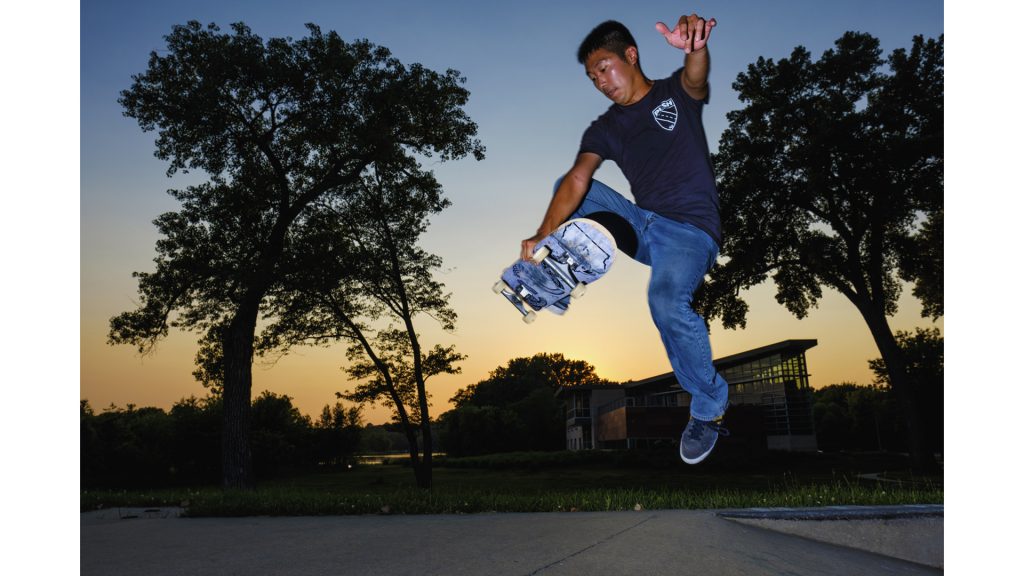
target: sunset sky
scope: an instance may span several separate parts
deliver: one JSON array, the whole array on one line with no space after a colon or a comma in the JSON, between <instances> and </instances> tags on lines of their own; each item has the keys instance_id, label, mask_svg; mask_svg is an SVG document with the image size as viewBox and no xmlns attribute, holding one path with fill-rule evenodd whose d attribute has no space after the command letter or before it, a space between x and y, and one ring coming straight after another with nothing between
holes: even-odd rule
<instances>
[{"instance_id":1,"label":"sunset sky","mask_svg":"<svg viewBox=\"0 0 1024 576\"><path fill-rule=\"evenodd\" d=\"M307 21L337 32L346 40L364 38L388 48L405 64L418 62L437 70L453 68L465 75L471 96L467 109L488 152L484 161L468 159L431 166L454 206L434 219L423 245L444 259L443 281L459 318L455 334L443 333L427 317L418 320L425 344L452 344L467 357L460 375L431 379L434 416L445 411L453 392L482 379L512 358L550 351L593 363L599 375L612 380L641 379L671 370L646 305L647 269L624 258L561 318L545 313L528 327L509 304L490 290L503 268L517 256L520 240L532 234L541 220L554 181L571 166L583 129L610 104L588 82L574 55L581 38L604 19L620 19L636 36L645 73L652 78L665 77L681 65L683 53L668 46L653 27L660 20L672 24L684 11L718 19L710 41L712 61L710 104L703 111L712 152L726 126L726 113L741 106L730 84L758 57L785 59L798 44L808 48L816 60L845 30L865 31L880 39L884 54L909 45L914 34L936 37L943 33L942 1L734 1L683 3L662 1L511 2L449 1L182 1L167 3L87 0L81 3L80 180L80 396L100 411L111 404L168 407L183 397L206 395L192 376L196 334L173 331L152 356L140 357L132 347L106 345L109 318L136 306L137 294L133 271L152 271L157 235L151 220L178 207L165 191L201 181L201 175L166 178L167 164L153 157L155 134L142 132L134 120L124 117L116 100L135 74L145 71L150 51L160 51L172 26L193 19L222 26L242 20L260 37L304 36ZM768 284L745 294L751 309L746 330L726 330L714 322L710 336L715 358L788 339L818 339L818 346L807 353L812 385L818 387L846 381L867 384L873 380L866 361L879 356L866 326L850 303L832 291L805 320L797 320L774 300L774 289ZM335 401L334 393L352 387L342 370L345 346L306 349L254 365L254 397L264 390L291 396L301 411L316 417L324 405ZM942 325L922 318L908 287L891 324L895 331ZM629 196L624 178L613 163L605 163L597 177ZM366 411L367 421L378 423L390 418L384 409Z\"/></svg>"},{"instance_id":2,"label":"sunset sky","mask_svg":"<svg viewBox=\"0 0 1024 576\"><path fill-rule=\"evenodd\" d=\"M78 400L87 398L98 411L111 404L168 407L180 398L205 392L192 378L193 336L174 332L153 357L139 358L130 348L106 346L107 321L137 301L132 272L151 270L156 236L151 220L176 206L163 191L188 183L163 177L167 166L153 157L153 136L122 115L115 101L173 26L192 19L226 25L243 20L261 37L303 36L305 22L389 47L404 62L461 70L472 93L468 108L489 151L484 162L466 160L436 168L454 207L435 221L425 244L444 258L449 271L444 276L460 318L458 333L449 336L422 326L429 343L454 344L469 357L462 375L433 382L435 414L442 412L453 391L477 381L511 358L548 350L590 361L608 379L640 378L669 371L643 300L646 271L623 261L563 319L545 315L529 328L489 289L524 237L535 230L554 179L569 167L582 130L608 103L588 85L573 55L581 37L597 22L615 17L633 29L649 76L664 77L683 59L654 33L654 24L693 10L718 19L712 40L711 102L703 114L712 150L716 150L727 112L739 106L730 84L758 56L780 59L802 44L817 58L846 30L867 31L880 39L885 52L909 44L913 35L938 36L948 20L946 83L946 308L951 327L946 339L947 426L945 464L946 567L953 573L999 571L1016 561L1017 535L1000 527L1018 509L1019 476L1014 440L1020 437L1021 387L1011 363L1020 353L1020 288L1024 279L1016 255L1021 244L1019 73L1020 4L994 1L871 1L567 2L217 1L148 2L43 0L8 4L0 44L2 70L4 200L0 214L0 245L3 251L4 416L0 421L4 442L8 516L21 528L5 550L5 566L73 565L79 543ZM820 345L807 353L814 386L843 381L870 382L866 361L878 355L852 305L831 293L806 321L797 321L776 304L770 287L747 294L751 309L747 331L734 332L713 325L712 343L716 357L790 338L817 338ZM255 389L291 395L304 413L315 414L345 386L341 350L307 351L255 369ZM894 329L930 326L911 298L904 298ZM599 175L626 193L614 164Z\"/></svg>"}]
</instances>

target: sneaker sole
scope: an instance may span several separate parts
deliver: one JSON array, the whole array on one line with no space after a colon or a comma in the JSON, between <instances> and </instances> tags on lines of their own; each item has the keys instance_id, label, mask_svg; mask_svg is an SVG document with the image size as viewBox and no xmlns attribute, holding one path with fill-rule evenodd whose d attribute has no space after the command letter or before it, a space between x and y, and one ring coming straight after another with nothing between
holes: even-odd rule
<instances>
[{"instance_id":1,"label":"sneaker sole","mask_svg":"<svg viewBox=\"0 0 1024 576\"><path fill-rule=\"evenodd\" d=\"M685 463L693 465L702 462L706 457L710 455L714 448L717 443L717 436L710 448L705 452L694 459L690 459L685 456L682 451L682 445L680 445L679 453L681 458Z\"/></svg>"}]
</instances>

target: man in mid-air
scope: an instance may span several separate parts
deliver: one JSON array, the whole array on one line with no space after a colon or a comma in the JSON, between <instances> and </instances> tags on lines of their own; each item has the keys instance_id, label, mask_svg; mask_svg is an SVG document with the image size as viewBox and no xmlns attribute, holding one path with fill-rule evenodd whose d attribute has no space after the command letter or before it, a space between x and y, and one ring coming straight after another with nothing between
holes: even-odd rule
<instances>
[{"instance_id":1,"label":"man in mid-air","mask_svg":"<svg viewBox=\"0 0 1024 576\"><path fill-rule=\"evenodd\" d=\"M627 28L614 20L600 24L583 40L577 55L591 81L613 104L585 130L574 166L556 185L555 193L536 235L522 242L521 256L529 260L537 243L568 219L612 212L635 233L635 259L652 267L648 295L651 314L662 339L676 377L683 389L691 394L690 419L682 434L679 453L685 462L696 465L710 454L720 433L727 433L720 425L728 403L728 385L713 367L709 336L704 320L691 308L693 296L717 258L721 241L718 197L701 115L709 94L708 77L710 64L707 43L717 21L693 15L681 17L673 29L658 21L656 28L670 45L685 52L683 67L667 78L652 81L643 73L635 40ZM635 204L592 177L604 160L614 161L628 180Z\"/></svg>"}]
</instances>

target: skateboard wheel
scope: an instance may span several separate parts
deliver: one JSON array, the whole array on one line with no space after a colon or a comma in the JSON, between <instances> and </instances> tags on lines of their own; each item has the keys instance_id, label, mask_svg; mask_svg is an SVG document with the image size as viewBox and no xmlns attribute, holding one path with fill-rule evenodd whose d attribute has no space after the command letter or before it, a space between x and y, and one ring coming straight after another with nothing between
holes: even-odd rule
<instances>
[{"instance_id":1,"label":"skateboard wheel","mask_svg":"<svg viewBox=\"0 0 1024 576\"><path fill-rule=\"evenodd\" d=\"M499 281L491 288L495 294L499 294L503 292L507 287L511 292L511 290L504 281Z\"/></svg>"},{"instance_id":2,"label":"skateboard wheel","mask_svg":"<svg viewBox=\"0 0 1024 576\"><path fill-rule=\"evenodd\" d=\"M538 264L542 262L550 253L550 248L543 246L537 250L532 257L533 262Z\"/></svg>"},{"instance_id":3,"label":"skateboard wheel","mask_svg":"<svg viewBox=\"0 0 1024 576\"><path fill-rule=\"evenodd\" d=\"M532 311L531 311L527 313L527 314L523 316L523 319L524 323L528 324L532 324L536 319L536 313Z\"/></svg>"},{"instance_id":4,"label":"skateboard wheel","mask_svg":"<svg viewBox=\"0 0 1024 576\"><path fill-rule=\"evenodd\" d=\"M578 283L573 289L570 294L572 299L577 299L581 297L585 294L586 290L586 285L582 283Z\"/></svg>"}]
</instances>

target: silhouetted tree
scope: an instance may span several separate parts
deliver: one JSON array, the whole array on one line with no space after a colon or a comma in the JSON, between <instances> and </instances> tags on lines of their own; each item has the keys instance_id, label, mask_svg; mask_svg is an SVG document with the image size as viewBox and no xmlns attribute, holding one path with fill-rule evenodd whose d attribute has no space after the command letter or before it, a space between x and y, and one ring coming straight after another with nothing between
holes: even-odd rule
<instances>
[{"instance_id":1,"label":"silhouetted tree","mask_svg":"<svg viewBox=\"0 0 1024 576\"><path fill-rule=\"evenodd\" d=\"M86 400L81 402L81 476L83 488L155 487L211 484L220 478L220 457L217 440L223 423L221 398L216 395L200 399L191 397L180 400L166 414L162 409L112 406L96 415ZM360 429L360 409L356 407L346 409L339 403L332 408L326 406L316 424L294 406L290 397L265 391L252 402L252 436L254 467L257 478L267 478L287 472L309 469L322 464L345 464L350 462L359 439Z\"/></svg>"},{"instance_id":2,"label":"silhouetted tree","mask_svg":"<svg viewBox=\"0 0 1024 576\"><path fill-rule=\"evenodd\" d=\"M519 436L524 429L523 423L513 411L503 407L466 405L441 414L442 436L449 456L468 456L499 452L517 451ZM564 428L562 436L564 444Z\"/></svg>"},{"instance_id":3,"label":"silhouetted tree","mask_svg":"<svg viewBox=\"0 0 1024 576\"><path fill-rule=\"evenodd\" d=\"M83 487L88 487L105 464L104 455L101 451L101 439L96 424L96 415L88 401L84 399L80 401L80 481Z\"/></svg>"},{"instance_id":4,"label":"silhouetted tree","mask_svg":"<svg viewBox=\"0 0 1024 576\"><path fill-rule=\"evenodd\" d=\"M81 403L82 430L83 436L81 444L81 480L84 487L141 487L167 484L172 481L174 467L173 452L174 427L171 417L162 409L151 407L138 408L130 403L124 410L112 405L100 414L94 414L87 401Z\"/></svg>"},{"instance_id":5,"label":"silhouetted tree","mask_svg":"<svg viewBox=\"0 0 1024 576\"><path fill-rule=\"evenodd\" d=\"M917 328L913 334L907 331L897 331L895 336L907 369L909 383L915 406L919 408L922 418L921 423L927 449L937 452L943 451L944 374L944 340L937 328ZM869 365L876 377L875 384L891 388L890 372L883 358L869 360Z\"/></svg>"},{"instance_id":6,"label":"silhouetted tree","mask_svg":"<svg viewBox=\"0 0 1024 576\"><path fill-rule=\"evenodd\" d=\"M905 418L889 389L879 386L862 386L851 383L842 383L815 390L813 410L815 431L819 448L826 450L862 450L901 451L906 449Z\"/></svg>"},{"instance_id":7,"label":"silhouetted tree","mask_svg":"<svg viewBox=\"0 0 1024 576\"><path fill-rule=\"evenodd\" d=\"M315 447L315 455L317 463L332 466L340 466L349 464L353 461L355 452L361 440L362 434L362 410L359 406L346 408L342 403L336 402L333 407L325 405L318 420L314 425Z\"/></svg>"},{"instance_id":8,"label":"silhouetted tree","mask_svg":"<svg viewBox=\"0 0 1024 576\"><path fill-rule=\"evenodd\" d=\"M221 459L220 442L223 426L223 402L221 397L216 394L204 398L188 397L176 402L169 411L174 423L174 437L173 442L174 460L179 481L184 484L215 484L221 477Z\"/></svg>"},{"instance_id":9,"label":"silhouetted tree","mask_svg":"<svg viewBox=\"0 0 1024 576\"><path fill-rule=\"evenodd\" d=\"M723 134L714 162L718 176L725 241L721 251L725 263L715 266L699 302L707 320L720 317L726 327L744 326L748 306L738 293L772 278L777 288L776 300L801 319L822 295L822 286L835 289L853 303L867 324L885 362L893 389L904 405L909 421L915 468L934 469L936 463L922 441L920 417L912 400L906 365L887 320L896 311L902 280L916 282L915 295L923 301L925 314L936 318L942 314L942 277L943 145L943 41L915 36L911 50L896 49L883 63L878 40L867 34L849 32L815 62L805 48L797 47L790 57L777 62L760 58L733 85L745 107L727 114L731 125Z\"/></svg>"},{"instance_id":10,"label":"silhouetted tree","mask_svg":"<svg viewBox=\"0 0 1024 576\"><path fill-rule=\"evenodd\" d=\"M449 296L433 275L443 262L417 245L432 216L450 205L436 179L411 159L402 163L375 163L339 202L322 202L312 209L295 243L309 247L297 253L314 259L298 258L284 262L283 290L270 296L269 309L277 321L266 333L282 349L295 344L321 345L341 341L349 343L347 374L362 384L338 397L361 403L381 403L392 409L407 438L412 467L421 488L431 487L433 440L430 427L428 381L433 375L460 373L456 363L465 358L451 347L423 348L415 323L424 316L437 320L445 331L454 331L456 315L448 304Z\"/></svg>"},{"instance_id":11,"label":"silhouetted tree","mask_svg":"<svg viewBox=\"0 0 1024 576\"><path fill-rule=\"evenodd\" d=\"M361 430L360 443L357 450L362 453L395 453L408 452L408 439L401 424L392 422L379 425L368 424Z\"/></svg>"},{"instance_id":12,"label":"silhouetted tree","mask_svg":"<svg viewBox=\"0 0 1024 576\"><path fill-rule=\"evenodd\" d=\"M529 358L516 358L491 372L488 378L458 391L451 400L457 407L441 416L448 454L467 455L517 450L563 450L565 443L565 415L563 406L554 396L559 387L609 383L597 375L593 366L584 361L566 359L562 354L541 353Z\"/></svg>"},{"instance_id":13,"label":"silhouetted tree","mask_svg":"<svg viewBox=\"0 0 1024 576\"><path fill-rule=\"evenodd\" d=\"M471 405L483 406L487 405L504 406L523 399L539 387L549 391L553 394L561 387L597 384L605 384L609 382L598 376L593 365L585 361L568 359L559 353L540 353L530 357L513 358L504 366L499 367L490 373L488 378L458 391L451 400L456 406Z\"/></svg>"},{"instance_id":14,"label":"silhouetted tree","mask_svg":"<svg viewBox=\"0 0 1024 576\"><path fill-rule=\"evenodd\" d=\"M362 40L349 43L310 24L305 39L273 38L265 42L242 23L232 24L232 34L195 22L173 27L165 49L151 54L148 67L118 99L128 116L137 120L144 131L157 131L156 157L169 161L168 175L197 169L209 175L209 182L169 192L183 205L179 211L163 214L155 221L160 233L155 272L137 272L140 300L138 308L111 319L110 343L130 343L146 354L173 327L201 332L200 377L222 382L224 419L222 448L223 486L246 489L253 486L250 440L252 361L263 341L258 342L255 328L268 296L281 287L283 262L297 258L293 238L317 203L342 199L375 163L404 163L416 155L450 160L472 154L482 159L483 148L475 138L477 128L462 109L469 96L457 71L438 73L416 64L406 68L385 49Z\"/></svg>"},{"instance_id":15,"label":"silhouetted tree","mask_svg":"<svg viewBox=\"0 0 1024 576\"><path fill-rule=\"evenodd\" d=\"M252 402L252 443L254 470L258 477L269 477L285 472L307 467L314 461L313 434L312 422L308 416L302 414L292 403L291 397L264 391Z\"/></svg>"}]
</instances>

